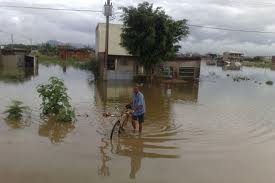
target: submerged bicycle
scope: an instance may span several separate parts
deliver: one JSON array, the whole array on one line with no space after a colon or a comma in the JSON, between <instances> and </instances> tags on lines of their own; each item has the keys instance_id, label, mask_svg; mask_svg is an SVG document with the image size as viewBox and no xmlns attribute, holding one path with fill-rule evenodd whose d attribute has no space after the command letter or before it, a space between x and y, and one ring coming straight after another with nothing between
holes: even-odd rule
<instances>
[{"instance_id":1,"label":"submerged bicycle","mask_svg":"<svg viewBox=\"0 0 275 183\"><path fill-rule=\"evenodd\" d=\"M119 137L122 131L124 131L124 127L127 123L132 115L132 109L130 105L126 105L125 108L127 108L120 113L121 114L117 114L103 113L104 118L105 117L110 117L117 118L116 122L115 123L112 128L110 136L110 140L113 140L114 137ZM117 106L116 109L118 109Z\"/></svg>"}]
</instances>

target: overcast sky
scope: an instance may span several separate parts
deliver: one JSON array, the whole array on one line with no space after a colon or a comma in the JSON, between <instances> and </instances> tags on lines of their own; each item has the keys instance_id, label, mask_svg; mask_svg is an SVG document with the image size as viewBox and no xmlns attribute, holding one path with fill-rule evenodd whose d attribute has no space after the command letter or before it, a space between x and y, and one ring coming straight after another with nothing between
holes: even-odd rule
<instances>
[{"instance_id":1,"label":"overcast sky","mask_svg":"<svg viewBox=\"0 0 275 183\"><path fill-rule=\"evenodd\" d=\"M28 43L31 37L34 43L40 43L49 40L58 40L64 42L80 43L94 45L95 33L96 24L104 21L103 13L78 12L41 10L19 9L0 7L0 43L10 43L10 34L13 33L15 43ZM188 19L190 24L196 24L214 27L218 27L248 30L267 31L271 31L275 32L275 21L274 17L275 8L275 4L274 0L175 0L149 0L153 3L164 8L168 14L176 19ZM191 33L188 38L182 41L182 52L197 52L201 53L214 52L221 53L224 51L236 51L243 52L247 55L275 55L275 34L268 34L233 32L203 28L199 28L191 27ZM58 8L90 9L102 11L104 0L5 0L0 0L0 5L13 5ZM118 7L122 6L135 5L144 1L140 0L113 0L114 8L116 12ZM117 15L112 22L119 23L119 16Z\"/></svg>"}]
</instances>

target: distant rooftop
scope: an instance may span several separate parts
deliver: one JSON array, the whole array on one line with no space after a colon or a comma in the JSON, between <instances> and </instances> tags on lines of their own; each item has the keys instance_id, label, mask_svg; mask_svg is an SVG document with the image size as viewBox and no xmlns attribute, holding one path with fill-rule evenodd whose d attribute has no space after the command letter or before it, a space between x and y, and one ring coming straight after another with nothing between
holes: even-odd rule
<instances>
[{"instance_id":1,"label":"distant rooftop","mask_svg":"<svg viewBox=\"0 0 275 183\"><path fill-rule=\"evenodd\" d=\"M18 48L2 48L4 49L0 49L0 52L3 54L10 54L19 53L23 53L27 54L30 53L30 50Z\"/></svg>"},{"instance_id":2,"label":"distant rooftop","mask_svg":"<svg viewBox=\"0 0 275 183\"><path fill-rule=\"evenodd\" d=\"M228 51L223 53L228 53L241 54L245 54L237 51Z\"/></svg>"}]
</instances>

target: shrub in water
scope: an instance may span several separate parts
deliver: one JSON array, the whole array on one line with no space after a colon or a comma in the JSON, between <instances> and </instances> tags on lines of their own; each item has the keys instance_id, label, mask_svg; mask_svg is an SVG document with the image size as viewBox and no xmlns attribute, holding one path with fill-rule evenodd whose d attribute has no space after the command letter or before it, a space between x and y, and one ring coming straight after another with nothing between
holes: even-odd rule
<instances>
[{"instance_id":1,"label":"shrub in water","mask_svg":"<svg viewBox=\"0 0 275 183\"><path fill-rule=\"evenodd\" d=\"M233 76L233 81L239 82L240 81L248 81L251 79L245 76L235 76L234 78Z\"/></svg>"},{"instance_id":2,"label":"shrub in water","mask_svg":"<svg viewBox=\"0 0 275 183\"><path fill-rule=\"evenodd\" d=\"M12 104L6 107L8 108L3 112L6 114L7 114L7 119L10 120L21 120L23 116L24 113L28 111L29 111L29 107L25 106L21 106L24 104L20 101L14 100L10 103Z\"/></svg>"},{"instance_id":3,"label":"shrub in water","mask_svg":"<svg viewBox=\"0 0 275 183\"><path fill-rule=\"evenodd\" d=\"M51 77L48 84L40 85L38 85L37 90L39 94L39 95L42 99L42 102L41 107L43 115L50 116L56 116L59 121L66 122L70 122L75 120L75 113L70 103L70 98L67 93L67 89L65 86L63 81L55 77Z\"/></svg>"},{"instance_id":4,"label":"shrub in water","mask_svg":"<svg viewBox=\"0 0 275 183\"><path fill-rule=\"evenodd\" d=\"M273 85L273 81L267 81L266 84L269 85Z\"/></svg>"}]
</instances>

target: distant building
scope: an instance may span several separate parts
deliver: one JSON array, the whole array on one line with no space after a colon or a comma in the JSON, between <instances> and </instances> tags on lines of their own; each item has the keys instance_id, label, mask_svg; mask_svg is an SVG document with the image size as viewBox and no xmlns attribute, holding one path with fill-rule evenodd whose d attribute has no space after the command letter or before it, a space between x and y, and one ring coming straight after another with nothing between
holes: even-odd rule
<instances>
[{"instance_id":1,"label":"distant building","mask_svg":"<svg viewBox=\"0 0 275 183\"><path fill-rule=\"evenodd\" d=\"M59 46L58 49L58 53L60 58L64 59L64 60L72 58L79 59L77 60L81 61L89 60L95 57L94 52L90 49L82 48L80 49L72 48L68 46Z\"/></svg>"},{"instance_id":2,"label":"distant building","mask_svg":"<svg viewBox=\"0 0 275 183\"><path fill-rule=\"evenodd\" d=\"M223 54L223 58L224 62L242 62L244 57L244 54L243 53L235 52L224 52Z\"/></svg>"},{"instance_id":3,"label":"distant building","mask_svg":"<svg viewBox=\"0 0 275 183\"><path fill-rule=\"evenodd\" d=\"M29 55L30 51L23 49L13 49L5 48L0 50L0 66L3 68L8 68L27 67L36 67L38 66L38 62L35 56L33 56Z\"/></svg>"},{"instance_id":4,"label":"distant building","mask_svg":"<svg viewBox=\"0 0 275 183\"><path fill-rule=\"evenodd\" d=\"M120 45L121 41L121 31L122 25L116 24L110 24L109 45L109 49L107 65L107 70L104 74L104 62L105 46L105 42L106 24L100 22L96 29L96 49L95 51L96 59L99 63L100 69L100 74L103 79L104 76L106 80L132 80L136 76L140 75L144 75L144 69L137 61L138 57L130 55L125 48ZM198 67L198 63L200 63L200 57L180 57L175 60L166 62L157 66L157 68L154 68L154 75L162 74L166 72L167 68L173 68L173 73L172 77L176 73L177 78L186 78L197 77ZM163 72L158 69L164 68ZM194 58L198 59L195 62Z\"/></svg>"},{"instance_id":5,"label":"distant building","mask_svg":"<svg viewBox=\"0 0 275 183\"><path fill-rule=\"evenodd\" d=\"M272 63L275 64L275 56L272 56Z\"/></svg>"}]
</instances>

